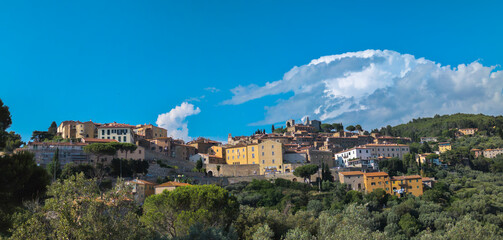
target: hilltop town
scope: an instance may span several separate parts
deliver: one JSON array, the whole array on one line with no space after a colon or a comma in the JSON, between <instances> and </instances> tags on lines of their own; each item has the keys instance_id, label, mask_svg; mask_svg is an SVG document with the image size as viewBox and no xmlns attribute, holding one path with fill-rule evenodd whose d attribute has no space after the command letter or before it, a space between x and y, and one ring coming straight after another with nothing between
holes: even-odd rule
<instances>
[{"instance_id":1,"label":"hilltop town","mask_svg":"<svg viewBox=\"0 0 503 240\"><path fill-rule=\"evenodd\" d=\"M215 184L224 185L256 179L285 179L294 181L318 182L322 180L336 181L346 184L349 189L370 193L379 188L385 190L388 194L400 197L409 194L420 197L423 193L423 184L431 187L435 180L422 174L399 175L387 173L386 164L393 161L407 161L418 166L447 166L438 156L453 149L449 142L438 142L438 137L421 137L420 143L428 149L416 154L411 153L410 144L414 141L408 137L382 135L378 130L367 132L360 125L344 127L342 123L329 124L307 118L301 124L291 119L286 121L283 127L277 128L273 125L270 133L259 129L251 136L233 136L230 132L226 144L217 141L201 137L188 142L170 137L167 130L150 124L133 125L115 122L102 124L89 121L84 122L72 120L62 122L55 128L54 122L48 131L34 131L32 140L23 147L15 149L14 152L27 151L33 153L36 163L45 168L53 162L56 154L62 170L68 164L73 167L86 164L92 168L108 169L103 177L113 179L115 175L123 177L123 172L132 172L127 166L137 166L133 162L141 162L146 167L126 176L135 187L134 193L141 204L150 194L161 193L166 185L177 187L183 182L193 184ZM482 155L487 158L493 158L499 154L503 153L503 149L472 149L476 157ZM306 178L302 178L295 173L297 168L313 164L318 167ZM128 149L119 146L115 151L109 152L91 149L101 146L126 144L133 145ZM477 128L454 129L455 136L471 136L477 133ZM146 185L150 187L138 187Z\"/></svg>"}]
</instances>

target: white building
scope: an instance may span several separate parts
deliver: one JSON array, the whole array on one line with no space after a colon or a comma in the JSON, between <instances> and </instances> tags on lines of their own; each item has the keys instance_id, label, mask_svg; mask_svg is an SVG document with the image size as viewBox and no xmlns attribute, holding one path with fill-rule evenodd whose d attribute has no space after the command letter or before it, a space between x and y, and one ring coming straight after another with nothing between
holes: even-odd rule
<instances>
[{"instance_id":1,"label":"white building","mask_svg":"<svg viewBox=\"0 0 503 240\"><path fill-rule=\"evenodd\" d=\"M132 125L116 123L112 123L104 124L98 127L98 138L101 139L113 139L118 141L119 142L131 143L135 143L134 136L134 130L135 126Z\"/></svg>"},{"instance_id":2,"label":"white building","mask_svg":"<svg viewBox=\"0 0 503 240\"><path fill-rule=\"evenodd\" d=\"M400 159L403 159L403 155L407 153L409 153L409 147L408 145L400 144L366 144L365 147L371 150L371 156L372 158L385 157L396 157Z\"/></svg>"},{"instance_id":3,"label":"white building","mask_svg":"<svg viewBox=\"0 0 503 240\"><path fill-rule=\"evenodd\" d=\"M355 159L368 160L372 157L371 153L371 149L363 146L359 146L349 149L345 150L335 154L335 159L337 163L341 166L347 166L349 165L348 161Z\"/></svg>"}]
</instances>

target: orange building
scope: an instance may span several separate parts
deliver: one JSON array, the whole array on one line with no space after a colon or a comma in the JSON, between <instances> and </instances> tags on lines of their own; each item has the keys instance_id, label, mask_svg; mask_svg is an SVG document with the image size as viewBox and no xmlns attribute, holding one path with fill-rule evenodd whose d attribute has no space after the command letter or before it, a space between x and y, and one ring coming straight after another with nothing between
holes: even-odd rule
<instances>
[{"instance_id":1,"label":"orange building","mask_svg":"<svg viewBox=\"0 0 503 240\"><path fill-rule=\"evenodd\" d=\"M388 174L384 172L372 172L370 173L365 173L364 176L364 181L365 189L366 193L370 193L379 188L384 190L389 194L391 194L391 190L390 179Z\"/></svg>"},{"instance_id":2,"label":"orange building","mask_svg":"<svg viewBox=\"0 0 503 240\"><path fill-rule=\"evenodd\" d=\"M396 176L391 179L392 194L396 196L400 197L404 196L408 194L411 194L415 196L421 196L423 193L423 186L422 177L419 175L412 175L410 176Z\"/></svg>"}]
</instances>

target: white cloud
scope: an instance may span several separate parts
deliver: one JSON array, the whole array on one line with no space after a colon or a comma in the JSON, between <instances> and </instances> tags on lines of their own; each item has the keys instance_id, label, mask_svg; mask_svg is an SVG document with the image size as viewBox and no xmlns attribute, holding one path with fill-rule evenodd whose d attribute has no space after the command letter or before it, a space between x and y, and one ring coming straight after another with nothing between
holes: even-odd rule
<instances>
[{"instance_id":1,"label":"white cloud","mask_svg":"<svg viewBox=\"0 0 503 240\"><path fill-rule=\"evenodd\" d=\"M220 89L213 87L208 87L206 88L205 89L205 90L211 92L211 93L215 93L220 91Z\"/></svg>"},{"instance_id":2,"label":"white cloud","mask_svg":"<svg viewBox=\"0 0 503 240\"><path fill-rule=\"evenodd\" d=\"M253 124L260 125L281 122L289 118L300 118L307 115L312 119L318 118L323 121L341 121L348 124L358 123L367 128L374 128L389 124L396 124L408 121L412 118L437 114L450 114L459 112L472 113L481 113L497 115L503 113L503 72L494 70L496 66L484 66L477 61L455 67L441 65L432 61L388 50L367 50L322 57L300 67L294 67L284 75L283 79L267 83L263 86L252 85L246 86L238 86L231 90L233 97L222 103L236 105L266 96L293 92L293 96L287 99L278 99L273 106L265 106L266 112L265 119Z\"/></svg>"},{"instance_id":3,"label":"white cloud","mask_svg":"<svg viewBox=\"0 0 503 240\"><path fill-rule=\"evenodd\" d=\"M164 128L168 130L168 135L174 138L181 139L185 141L190 141L191 139L188 134L188 124L186 120L187 116L195 115L199 114L201 111L199 107L195 107L194 105L187 102L183 102L180 106L177 106L166 113L160 114L157 119L156 124L160 127Z\"/></svg>"}]
</instances>

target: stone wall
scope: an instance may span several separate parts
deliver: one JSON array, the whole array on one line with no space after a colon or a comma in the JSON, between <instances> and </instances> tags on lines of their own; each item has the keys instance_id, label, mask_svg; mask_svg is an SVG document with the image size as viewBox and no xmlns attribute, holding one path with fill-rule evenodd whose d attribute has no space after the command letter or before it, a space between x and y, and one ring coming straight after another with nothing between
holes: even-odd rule
<instances>
[{"instance_id":1,"label":"stone wall","mask_svg":"<svg viewBox=\"0 0 503 240\"><path fill-rule=\"evenodd\" d=\"M257 164L227 165L229 164L206 164L205 167L208 174L208 176L232 177L241 176L258 176L260 173L260 166ZM220 166L220 170L217 170L217 166Z\"/></svg>"}]
</instances>

